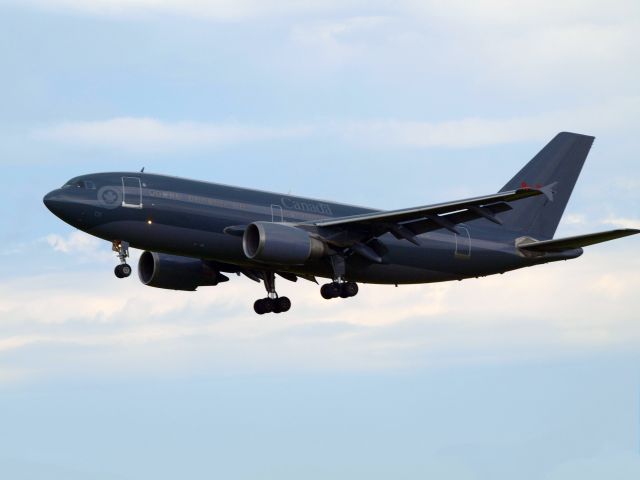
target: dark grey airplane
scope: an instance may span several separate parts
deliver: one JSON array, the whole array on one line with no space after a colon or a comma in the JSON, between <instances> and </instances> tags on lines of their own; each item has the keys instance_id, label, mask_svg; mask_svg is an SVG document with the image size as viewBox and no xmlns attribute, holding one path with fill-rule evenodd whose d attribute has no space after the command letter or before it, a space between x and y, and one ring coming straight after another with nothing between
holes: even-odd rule
<instances>
[{"instance_id":1,"label":"dark grey airplane","mask_svg":"<svg viewBox=\"0 0 640 480\"><path fill-rule=\"evenodd\" d=\"M561 132L496 194L402 210L380 211L336 203L146 173L117 172L92 174L74 178L44 197L44 203L55 215L76 228L111 242L121 262L114 270L118 278L131 275L131 268L126 262L129 246L144 250L138 264L138 276L144 285L167 289L193 291L202 286L216 285L230 279L222 273L242 274L255 281L263 281L269 295L253 304L257 314L286 312L291 308L290 299L276 294L275 275L294 282L300 278L316 282L316 276L333 279L320 289L325 299L354 297L358 292L357 282L393 285L438 282L485 276L545 263L576 258L583 254L582 247L638 233L638 229L623 229L559 239L553 237L595 137Z\"/></svg>"}]
</instances>

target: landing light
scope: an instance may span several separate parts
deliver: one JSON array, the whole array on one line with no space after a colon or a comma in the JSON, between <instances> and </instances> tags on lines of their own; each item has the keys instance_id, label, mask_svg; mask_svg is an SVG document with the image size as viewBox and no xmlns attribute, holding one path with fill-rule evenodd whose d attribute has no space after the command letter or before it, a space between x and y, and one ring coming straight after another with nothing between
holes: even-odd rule
<instances>
[{"instance_id":1,"label":"landing light","mask_svg":"<svg viewBox=\"0 0 640 480\"><path fill-rule=\"evenodd\" d=\"M147 219L147 224L151 225L153 223L151 219L149 219L148 221Z\"/></svg>"}]
</instances>

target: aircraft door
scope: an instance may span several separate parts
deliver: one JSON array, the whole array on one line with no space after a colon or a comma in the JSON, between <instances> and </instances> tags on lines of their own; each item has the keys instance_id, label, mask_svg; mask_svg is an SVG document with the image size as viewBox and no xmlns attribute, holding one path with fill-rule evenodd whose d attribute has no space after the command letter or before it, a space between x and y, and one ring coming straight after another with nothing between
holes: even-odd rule
<instances>
[{"instance_id":1,"label":"aircraft door","mask_svg":"<svg viewBox=\"0 0 640 480\"><path fill-rule=\"evenodd\" d=\"M272 204L271 206L272 220L273 223L283 223L283 210L281 206Z\"/></svg>"},{"instance_id":2,"label":"aircraft door","mask_svg":"<svg viewBox=\"0 0 640 480\"><path fill-rule=\"evenodd\" d=\"M456 227L460 234L454 234L456 242L455 255L456 258L466 259L470 258L471 254L471 245L469 229L467 227L459 225Z\"/></svg>"},{"instance_id":3,"label":"aircraft door","mask_svg":"<svg viewBox=\"0 0 640 480\"><path fill-rule=\"evenodd\" d=\"M142 209L142 195L141 182L138 177L122 177L123 191L123 198L122 207Z\"/></svg>"}]
</instances>

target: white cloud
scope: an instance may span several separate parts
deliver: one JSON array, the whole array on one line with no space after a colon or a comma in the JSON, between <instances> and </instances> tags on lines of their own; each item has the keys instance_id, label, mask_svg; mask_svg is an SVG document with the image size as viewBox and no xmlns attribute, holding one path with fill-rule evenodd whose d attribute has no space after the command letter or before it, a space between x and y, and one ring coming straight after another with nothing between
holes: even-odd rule
<instances>
[{"instance_id":1,"label":"white cloud","mask_svg":"<svg viewBox=\"0 0 640 480\"><path fill-rule=\"evenodd\" d=\"M558 84L564 87L573 82L575 89L582 89L583 85L594 86L627 84L625 77L636 79L639 73L636 65L627 61L640 39L636 25L631 23L621 25L567 24L527 30L509 35L499 34L490 35L478 42L472 50L476 57L476 64L486 66L478 73L489 81L494 80L517 82L519 86L530 85L534 88L557 88Z\"/></svg>"},{"instance_id":2,"label":"white cloud","mask_svg":"<svg viewBox=\"0 0 640 480\"><path fill-rule=\"evenodd\" d=\"M604 91L631 94L637 91L636 86L640 78L639 63L628 60L635 57L636 47L640 40L640 3L627 0L605 3L594 1L524 1L516 3L499 0L489 0L474 2L408 1L397 2L390 8L373 7L369 9L352 7L352 17L309 22L302 20L292 28L291 42L299 49L294 54L293 68L332 73L336 66L367 72L373 77L398 89L421 80L427 89L447 81L453 89L473 85L479 94L500 98L513 93L530 97L542 94L568 99L601 96ZM345 27L372 12L384 12L384 21L376 24L375 28L353 29Z\"/></svg>"},{"instance_id":3,"label":"white cloud","mask_svg":"<svg viewBox=\"0 0 640 480\"><path fill-rule=\"evenodd\" d=\"M138 17L156 14L177 15L183 15L224 21L258 17L269 15L285 14L289 12L310 12L334 9L340 3L332 0L299 2L292 0L273 0L269 1L251 0L93 0L89 1L79 0L26 0L27 3L41 8L69 10L94 15L121 16L131 16Z\"/></svg>"},{"instance_id":4,"label":"white cloud","mask_svg":"<svg viewBox=\"0 0 640 480\"><path fill-rule=\"evenodd\" d=\"M302 2L283 0L27 0L27 4L40 8L119 17L188 16L200 19L226 20L254 22L265 17L278 19L289 27L291 43L298 48L291 59L286 56L286 48L278 48L269 62L285 64L294 69L311 67L321 71L325 66L363 67L375 77L404 79L417 73L428 84L431 77L444 71L453 78L457 76L482 85L482 90L494 92L517 91L525 86L528 93L587 91L596 95L604 91L633 92L640 78L639 64L633 61L640 38L640 3L632 0L615 0L607 3L594 0L535 1L523 0L515 4L507 0L462 1L408 0L393 2L350 0L315 0Z\"/></svg>"},{"instance_id":5,"label":"white cloud","mask_svg":"<svg viewBox=\"0 0 640 480\"><path fill-rule=\"evenodd\" d=\"M217 124L190 122L165 122L151 118L119 117L101 121L67 122L34 131L33 136L38 139L79 146L103 147L137 151L149 151L154 152L177 149L192 148L216 148L226 145L295 137L308 134L309 128L298 126L282 128L264 127L236 124Z\"/></svg>"},{"instance_id":6,"label":"white cloud","mask_svg":"<svg viewBox=\"0 0 640 480\"><path fill-rule=\"evenodd\" d=\"M466 23L474 25L481 23L517 28L523 24L536 25L543 21L548 24L565 23L569 21L581 22L590 21L594 22L620 20L620 12L638 12L637 2L630 0L612 1L605 5L595 0L565 0L561 2L549 0L521 0L516 6L508 0L483 0L471 3L460 0L441 2L434 0L400 0L389 7L387 2L354 0L309 0L302 2L291 0L95 0L89 2L81 0L20 0L22 4L26 3L45 8L57 8L73 10L95 15L136 14L157 12L171 14L181 14L223 19L272 15L330 12L344 12L356 9L384 9L406 14L434 17L442 21Z\"/></svg>"},{"instance_id":7,"label":"white cloud","mask_svg":"<svg viewBox=\"0 0 640 480\"><path fill-rule=\"evenodd\" d=\"M562 221L564 224L572 226L582 226L587 224L586 215L582 214L567 214L563 216Z\"/></svg>"},{"instance_id":8,"label":"white cloud","mask_svg":"<svg viewBox=\"0 0 640 480\"><path fill-rule=\"evenodd\" d=\"M502 119L476 118L439 122L432 122L393 120L353 121L340 129L345 138L363 145L425 148L430 147L471 147L532 140L550 140L557 132L567 130L587 134L608 131L615 128L623 128L636 123L640 118L640 97L613 100L603 104L574 109L554 111L538 115Z\"/></svg>"},{"instance_id":9,"label":"white cloud","mask_svg":"<svg viewBox=\"0 0 640 480\"><path fill-rule=\"evenodd\" d=\"M293 125L278 128L232 124L215 124L184 122L171 123L149 118L116 118L107 120L63 123L33 131L32 135L35 139L88 148L111 148L133 151L162 151L192 148L218 148L246 142L273 140L319 135L340 138L364 147L402 147L419 148L442 147L464 148L534 140L547 141L560 131L567 130L590 134L633 127L640 119L640 97L616 98L608 102L580 108L553 111L537 115L509 118L467 118L459 120L432 122L393 119L336 121L302 127Z\"/></svg>"},{"instance_id":10,"label":"white cloud","mask_svg":"<svg viewBox=\"0 0 640 480\"><path fill-rule=\"evenodd\" d=\"M65 237L58 234L50 234L45 237L45 241L55 251L75 256L85 260L99 262L104 262L115 259L115 254L109 252L108 244L104 241L80 231L72 231Z\"/></svg>"},{"instance_id":11,"label":"white cloud","mask_svg":"<svg viewBox=\"0 0 640 480\"><path fill-rule=\"evenodd\" d=\"M610 217L605 220L601 223L614 226L618 228L627 228L640 229L640 219L630 218Z\"/></svg>"},{"instance_id":12,"label":"white cloud","mask_svg":"<svg viewBox=\"0 0 640 480\"><path fill-rule=\"evenodd\" d=\"M467 363L527 361L605 349L637 348L640 343L640 327L635 314L640 308L637 286L640 282L640 261L627 250L617 250L613 244L586 252L582 260L527 269L502 276L442 284L394 287L363 285L359 297L343 301L324 301L314 284L279 281L279 291L293 298L294 308L286 315L256 316L251 309L252 301L264 295L263 287L243 278L193 293L166 291L141 286L134 277L117 281L108 268L97 267L93 274L62 273L10 280L0 284L0 356L13 360L22 371L58 374L103 368L106 373L125 365L130 375L142 371L161 374L165 371L229 368L235 371L387 370ZM64 349L66 361L50 361L59 349Z\"/></svg>"},{"instance_id":13,"label":"white cloud","mask_svg":"<svg viewBox=\"0 0 640 480\"><path fill-rule=\"evenodd\" d=\"M315 55L307 60L325 65L341 66L361 55L367 50L368 35L387 22L387 18L380 16L364 16L344 19L340 21L319 22L294 26L291 33L291 40L305 52L313 51Z\"/></svg>"}]
</instances>

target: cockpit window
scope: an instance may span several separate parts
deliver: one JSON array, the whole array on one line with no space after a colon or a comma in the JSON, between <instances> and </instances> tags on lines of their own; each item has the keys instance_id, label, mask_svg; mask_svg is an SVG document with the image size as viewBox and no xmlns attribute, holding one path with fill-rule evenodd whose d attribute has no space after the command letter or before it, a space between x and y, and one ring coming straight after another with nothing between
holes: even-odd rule
<instances>
[{"instance_id":1,"label":"cockpit window","mask_svg":"<svg viewBox=\"0 0 640 480\"><path fill-rule=\"evenodd\" d=\"M76 177L76 178L71 179L64 184L62 188L69 188L73 187L78 188L80 187L80 179Z\"/></svg>"},{"instance_id":2,"label":"cockpit window","mask_svg":"<svg viewBox=\"0 0 640 480\"><path fill-rule=\"evenodd\" d=\"M89 180L83 180L76 178L70 180L62 187L63 189L70 188L75 188L91 190L95 190L96 186L94 182Z\"/></svg>"}]
</instances>

